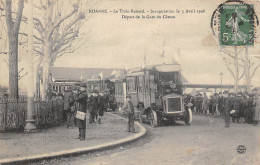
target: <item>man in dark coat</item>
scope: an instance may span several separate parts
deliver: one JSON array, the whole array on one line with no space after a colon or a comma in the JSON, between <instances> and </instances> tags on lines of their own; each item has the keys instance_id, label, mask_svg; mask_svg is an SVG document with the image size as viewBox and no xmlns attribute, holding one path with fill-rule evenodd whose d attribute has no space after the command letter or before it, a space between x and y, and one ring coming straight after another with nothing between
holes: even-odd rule
<instances>
[{"instance_id":1,"label":"man in dark coat","mask_svg":"<svg viewBox=\"0 0 260 165\"><path fill-rule=\"evenodd\" d=\"M219 93L218 105L218 109L221 117L222 116L223 116L224 107L223 106L224 98L222 94L223 93Z\"/></svg>"},{"instance_id":2,"label":"man in dark coat","mask_svg":"<svg viewBox=\"0 0 260 165\"><path fill-rule=\"evenodd\" d=\"M114 93L111 93L108 99L109 108L113 110L111 111L115 111L116 107L116 99L114 95L112 94Z\"/></svg>"},{"instance_id":3,"label":"man in dark coat","mask_svg":"<svg viewBox=\"0 0 260 165\"><path fill-rule=\"evenodd\" d=\"M131 100L131 96L129 94L126 98L127 100L124 105L123 104L122 110L126 111L128 114L128 132L130 132L137 133L135 132L134 121L134 106Z\"/></svg>"},{"instance_id":4,"label":"man in dark coat","mask_svg":"<svg viewBox=\"0 0 260 165\"><path fill-rule=\"evenodd\" d=\"M88 103L88 109L90 114L89 121L90 124L95 123L95 119L94 121L96 115L98 112L98 97L97 92L95 89L93 92L92 90L92 94L89 98Z\"/></svg>"},{"instance_id":5,"label":"man in dark coat","mask_svg":"<svg viewBox=\"0 0 260 165\"><path fill-rule=\"evenodd\" d=\"M230 112L232 108L232 104L230 96L228 95L228 91L224 91L223 95L224 99L223 103L224 111L224 116L225 126L227 129L230 125Z\"/></svg>"},{"instance_id":6,"label":"man in dark coat","mask_svg":"<svg viewBox=\"0 0 260 165\"><path fill-rule=\"evenodd\" d=\"M78 111L86 113L87 105L88 95L86 91L86 84L82 83L81 85L80 83L80 90L78 94L74 95L74 99L77 101L79 106L77 110ZM86 124L86 118L83 120L77 119L76 122L77 126L79 129L79 139L82 140L80 141L85 140Z\"/></svg>"},{"instance_id":7,"label":"man in dark coat","mask_svg":"<svg viewBox=\"0 0 260 165\"><path fill-rule=\"evenodd\" d=\"M102 121L101 120L104 114L105 109L106 105L105 107L106 102L105 99L103 92L100 92L99 96L98 94L98 117L99 115L98 122L100 124L102 124Z\"/></svg>"},{"instance_id":8,"label":"man in dark coat","mask_svg":"<svg viewBox=\"0 0 260 165\"><path fill-rule=\"evenodd\" d=\"M213 105L213 98L214 100L213 95L211 95L209 99L209 112L212 116L213 112L213 107L212 109Z\"/></svg>"},{"instance_id":9,"label":"man in dark coat","mask_svg":"<svg viewBox=\"0 0 260 165\"><path fill-rule=\"evenodd\" d=\"M232 122L235 122L239 123L239 121L242 105L242 100L241 93L238 93L233 99L233 110L235 110L235 111L232 115Z\"/></svg>"},{"instance_id":10,"label":"man in dark coat","mask_svg":"<svg viewBox=\"0 0 260 165\"><path fill-rule=\"evenodd\" d=\"M66 124L67 127L72 127L73 125L73 117L72 106L73 106L75 101L74 98L72 90L71 91L70 89L66 91L63 98L64 100L64 120Z\"/></svg>"}]
</instances>

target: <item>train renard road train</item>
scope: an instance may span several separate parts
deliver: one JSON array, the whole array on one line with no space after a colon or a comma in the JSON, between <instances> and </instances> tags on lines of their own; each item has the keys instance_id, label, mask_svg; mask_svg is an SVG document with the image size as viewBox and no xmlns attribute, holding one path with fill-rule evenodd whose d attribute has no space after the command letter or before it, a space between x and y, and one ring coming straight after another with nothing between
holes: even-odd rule
<instances>
[{"instance_id":1,"label":"train renard road train","mask_svg":"<svg viewBox=\"0 0 260 165\"><path fill-rule=\"evenodd\" d=\"M129 69L127 73L123 79L119 79L115 81L115 96L119 107L123 104L126 95L131 95L132 101L137 110L135 112L135 116L140 122L144 122L149 123L154 127L158 126L160 122L180 120L184 121L186 125L190 125L192 121L192 112L189 105L184 105L184 101L182 87L182 81L181 68L179 64L163 64L159 65L154 65L146 66L142 68L137 68Z\"/></svg>"},{"instance_id":2,"label":"train renard road train","mask_svg":"<svg viewBox=\"0 0 260 165\"><path fill-rule=\"evenodd\" d=\"M192 113L190 107L184 103L183 92L183 86L182 79L181 68L179 64L161 64L159 65L147 65L143 67L129 69L121 78L115 77L108 79L90 79L85 82L87 86L88 93L91 94L92 90L96 89L99 91L107 91L109 100L111 100L108 105L114 105L109 109L115 110L121 107L126 100L126 95L131 95L132 101L135 107L135 118L142 122L150 123L154 128L161 122L169 121L182 120L188 125L190 125L192 120ZM54 83L54 89L58 88L59 89L66 86L69 89L71 84L65 83Z\"/></svg>"}]
</instances>

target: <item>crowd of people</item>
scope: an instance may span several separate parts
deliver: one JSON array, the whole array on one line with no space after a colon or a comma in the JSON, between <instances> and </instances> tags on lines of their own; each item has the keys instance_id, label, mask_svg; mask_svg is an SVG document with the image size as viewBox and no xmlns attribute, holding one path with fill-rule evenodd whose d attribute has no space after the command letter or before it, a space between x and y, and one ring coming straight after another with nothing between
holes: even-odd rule
<instances>
[{"instance_id":1,"label":"crowd of people","mask_svg":"<svg viewBox=\"0 0 260 165\"><path fill-rule=\"evenodd\" d=\"M85 140L86 126L86 116L82 119L80 119L80 118L76 116L81 114L77 112L89 113L89 121L87 121L91 124L96 123L102 124L102 118L104 114L105 113L103 112L108 110L108 108L114 109L115 107L115 98L112 93L111 95L108 90L100 91L100 92L96 89L93 90L90 95L87 92L87 88L86 84L83 83L79 85L81 86L73 86L72 88L68 89L62 93L54 93L52 100L61 99L63 99L64 104L63 109L63 119L64 123L68 128L72 128L76 126L79 128L79 137L76 139Z\"/></svg>"},{"instance_id":2,"label":"crowd of people","mask_svg":"<svg viewBox=\"0 0 260 165\"><path fill-rule=\"evenodd\" d=\"M184 99L186 104L190 103L193 113L198 114L204 114L210 116L218 116L226 118L227 114L232 118L232 122L237 123L244 123L244 122L256 125L259 120L259 111L256 107L256 105L257 95L245 93L230 93L227 91L222 92L224 93L214 93L213 95L209 96L208 97L206 93L200 94L202 93L197 93L194 97L190 94L184 94ZM227 124L228 128L229 124Z\"/></svg>"}]
</instances>

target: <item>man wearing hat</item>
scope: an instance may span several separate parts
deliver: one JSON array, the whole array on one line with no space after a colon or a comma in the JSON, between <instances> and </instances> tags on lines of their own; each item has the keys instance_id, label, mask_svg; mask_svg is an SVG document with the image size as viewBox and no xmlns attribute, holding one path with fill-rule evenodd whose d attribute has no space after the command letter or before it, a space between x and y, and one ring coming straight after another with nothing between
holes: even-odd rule
<instances>
[{"instance_id":1,"label":"man wearing hat","mask_svg":"<svg viewBox=\"0 0 260 165\"><path fill-rule=\"evenodd\" d=\"M73 116L72 118L73 113L72 111L75 100L74 99L73 93L71 89L69 89L65 91L64 96L64 120L66 124L67 127L72 127L73 125Z\"/></svg>"},{"instance_id":2,"label":"man wearing hat","mask_svg":"<svg viewBox=\"0 0 260 165\"><path fill-rule=\"evenodd\" d=\"M225 126L227 129L230 125L230 112L232 108L232 104L231 99L229 95L229 92L228 91L224 91L223 95L224 99L223 103L224 111L224 116Z\"/></svg>"},{"instance_id":3,"label":"man wearing hat","mask_svg":"<svg viewBox=\"0 0 260 165\"><path fill-rule=\"evenodd\" d=\"M87 105L88 95L86 91L86 85L85 83L81 83L80 85L80 89L78 93L74 95L74 99L77 101L79 106L77 110L81 112L82 112L86 113ZM79 135L78 139L83 140L85 140L86 124L86 118L83 120L77 119L76 122L77 126L79 129Z\"/></svg>"},{"instance_id":4,"label":"man wearing hat","mask_svg":"<svg viewBox=\"0 0 260 165\"><path fill-rule=\"evenodd\" d=\"M242 105L242 93L238 93L238 94L234 96L233 101L233 110L235 110L235 111L232 115L232 122L236 122L239 123L239 121Z\"/></svg>"},{"instance_id":5,"label":"man wearing hat","mask_svg":"<svg viewBox=\"0 0 260 165\"><path fill-rule=\"evenodd\" d=\"M95 123L95 119L94 121L96 114L97 116L98 110L98 92L97 90L93 90L92 93L93 94L89 97L88 106L89 104L88 108L90 113L89 122L90 124Z\"/></svg>"},{"instance_id":6,"label":"man wearing hat","mask_svg":"<svg viewBox=\"0 0 260 165\"><path fill-rule=\"evenodd\" d=\"M256 89L256 96L253 103L255 105L254 108L254 112L253 117L254 125L257 125L259 123L260 119L260 90L258 89Z\"/></svg>"},{"instance_id":7,"label":"man wearing hat","mask_svg":"<svg viewBox=\"0 0 260 165\"><path fill-rule=\"evenodd\" d=\"M101 120L104 114L105 108L106 107L108 106L105 106L106 103L103 91L102 90L98 96L98 123L101 124L102 124L102 121Z\"/></svg>"},{"instance_id":8,"label":"man wearing hat","mask_svg":"<svg viewBox=\"0 0 260 165\"><path fill-rule=\"evenodd\" d=\"M129 95L127 95L126 98L127 100L122 108L122 110L126 111L128 114L128 132L130 132L137 133L135 132L134 121L134 106L131 100L131 96Z\"/></svg>"},{"instance_id":9,"label":"man wearing hat","mask_svg":"<svg viewBox=\"0 0 260 165\"><path fill-rule=\"evenodd\" d=\"M223 108L224 110L223 103L224 99L222 93L223 92L219 92L218 106L218 111L219 109L220 116L223 116Z\"/></svg>"}]
</instances>

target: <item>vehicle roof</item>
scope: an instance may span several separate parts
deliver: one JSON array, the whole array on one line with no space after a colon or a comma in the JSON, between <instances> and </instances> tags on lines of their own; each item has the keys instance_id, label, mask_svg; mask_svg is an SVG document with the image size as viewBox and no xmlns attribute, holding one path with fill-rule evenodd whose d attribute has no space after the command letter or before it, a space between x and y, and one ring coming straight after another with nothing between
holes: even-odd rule
<instances>
[{"instance_id":1,"label":"vehicle roof","mask_svg":"<svg viewBox=\"0 0 260 165\"><path fill-rule=\"evenodd\" d=\"M143 67L138 67L132 68L127 71L127 75L130 76L142 75L144 71L155 70L161 72L176 72L181 71L181 67L180 64L159 64L155 65L146 65L146 66L142 68Z\"/></svg>"},{"instance_id":2,"label":"vehicle roof","mask_svg":"<svg viewBox=\"0 0 260 165\"><path fill-rule=\"evenodd\" d=\"M171 93L173 94L168 94L162 97L167 98L179 98L184 96L180 95L177 95L179 94Z\"/></svg>"}]
</instances>

